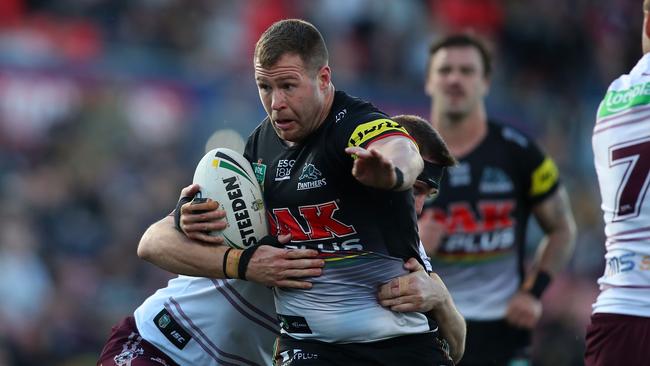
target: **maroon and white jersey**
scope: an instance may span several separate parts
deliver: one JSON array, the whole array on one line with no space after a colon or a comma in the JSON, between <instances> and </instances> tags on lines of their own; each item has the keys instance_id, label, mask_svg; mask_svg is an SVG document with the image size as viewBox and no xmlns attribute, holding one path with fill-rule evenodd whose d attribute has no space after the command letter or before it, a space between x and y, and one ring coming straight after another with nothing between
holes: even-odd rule
<instances>
[{"instance_id":1,"label":"maroon and white jersey","mask_svg":"<svg viewBox=\"0 0 650 366\"><path fill-rule=\"evenodd\" d=\"M615 313L650 317L650 199L647 194L650 181L650 57L646 54L631 71L615 80L610 86L599 108L593 134L592 143L602 202L601 206L605 224L606 246L606 267L604 275L598 280L601 292L593 308L595 313Z\"/></svg>"},{"instance_id":2,"label":"maroon and white jersey","mask_svg":"<svg viewBox=\"0 0 650 366\"><path fill-rule=\"evenodd\" d=\"M168 286L159 290L147 299L134 313L137 328L143 338L181 365L270 365L272 361L272 352L275 339L281 332L275 313L272 292L268 287L251 282L231 279L226 280L184 276L179 276L169 281Z\"/></svg>"}]
</instances>

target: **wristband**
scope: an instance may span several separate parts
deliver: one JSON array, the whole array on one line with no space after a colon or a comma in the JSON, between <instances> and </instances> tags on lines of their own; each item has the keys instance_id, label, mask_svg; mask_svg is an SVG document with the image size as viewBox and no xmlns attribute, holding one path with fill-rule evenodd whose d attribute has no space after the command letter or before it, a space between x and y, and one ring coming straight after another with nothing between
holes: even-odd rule
<instances>
[{"instance_id":1,"label":"wristband","mask_svg":"<svg viewBox=\"0 0 650 366\"><path fill-rule=\"evenodd\" d=\"M550 274L545 271L540 270L537 275L533 284L533 285L529 291L532 295L538 299L540 299L543 293L551 282L551 278Z\"/></svg>"},{"instance_id":2,"label":"wristband","mask_svg":"<svg viewBox=\"0 0 650 366\"><path fill-rule=\"evenodd\" d=\"M181 197L177 203L176 207L174 211L174 223L175 227L179 232L184 233L180 225L181 208L183 205L192 201L193 197L183 196L185 197Z\"/></svg>"},{"instance_id":3,"label":"wristband","mask_svg":"<svg viewBox=\"0 0 650 366\"><path fill-rule=\"evenodd\" d=\"M404 182L404 177L403 173L398 167L394 167L394 169L396 177L396 181L394 185L391 189L392 190L396 190L402 186Z\"/></svg>"},{"instance_id":4,"label":"wristband","mask_svg":"<svg viewBox=\"0 0 650 366\"><path fill-rule=\"evenodd\" d=\"M228 248L224 254L223 265L222 263L223 270L225 277L229 279L232 278L236 279L240 278L238 275L238 268L241 256L243 251L236 249L232 248Z\"/></svg>"},{"instance_id":5,"label":"wristband","mask_svg":"<svg viewBox=\"0 0 650 366\"><path fill-rule=\"evenodd\" d=\"M246 273L248 265L255 251L262 245L258 244L257 245L253 245L243 250L240 255L238 259L238 265L237 267L238 277L243 280L246 280Z\"/></svg>"}]
</instances>

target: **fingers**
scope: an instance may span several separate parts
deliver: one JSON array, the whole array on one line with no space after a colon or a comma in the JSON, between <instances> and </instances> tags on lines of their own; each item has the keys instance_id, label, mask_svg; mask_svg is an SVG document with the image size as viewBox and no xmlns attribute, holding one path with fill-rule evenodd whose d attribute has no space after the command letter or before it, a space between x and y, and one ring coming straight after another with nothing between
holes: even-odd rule
<instances>
[{"instance_id":1,"label":"fingers","mask_svg":"<svg viewBox=\"0 0 650 366\"><path fill-rule=\"evenodd\" d=\"M409 294L409 280L408 276L404 276L393 279L380 287L378 297L381 300L387 300L397 298Z\"/></svg>"},{"instance_id":2,"label":"fingers","mask_svg":"<svg viewBox=\"0 0 650 366\"><path fill-rule=\"evenodd\" d=\"M287 288L304 289L308 289L312 288L312 283L306 281L302 281L291 279L285 279L287 280L283 280L277 281L276 287Z\"/></svg>"},{"instance_id":3,"label":"fingers","mask_svg":"<svg viewBox=\"0 0 650 366\"><path fill-rule=\"evenodd\" d=\"M321 275L322 273L322 269L318 268L305 267L307 268L305 269L299 269L287 270L283 272L283 275L287 278L295 279L307 277L316 277Z\"/></svg>"},{"instance_id":4,"label":"fingers","mask_svg":"<svg viewBox=\"0 0 650 366\"><path fill-rule=\"evenodd\" d=\"M314 258L318 256L318 251L313 249L284 249L285 254L284 257L288 259ZM322 264L317 266L321 268L324 264L324 260L320 259L317 259L318 262Z\"/></svg>"},{"instance_id":5,"label":"fingers","mask_svg":"<svg viewBox=\"0 0 650 366\"><path fill-rule=\"evenodd\" d=\"M290 233L286 234L282 234L277 237L278 241L282 244L288 243L291 239L292 237Z\"/></svg>"},{"instance_id":6,"label":"fingers","mask_svg":"<svg viewBox=\"0 0 650 366\"><path fill-rule=\"evenodd\" d=\"M182 189L181 192L180 197L192 197L197 194L196 193L200 191L200 186L197 184L190 184Z\"/></svg>"},{"instance_id":7,"label":"fingers","mask_svg":"<svg viewBox=\"0 0 650 366\"><path fill-rule=\"evenodd\" d=\"M200 231L190 231L186 234L188 238L199 241L216 245L221 245L225 244L223 237L219 236L213 236L208 234L208 233Z\"/></svg>"},{"instance_id":8,"label":"fingers","mask_svg":"<svg viewBox=\"0 0 650 366\"><path fill-rule=\"evenodd\" d=\"M414 258L409 258L409 260L404 264L404 268L410 271L410 272L414 272L422 270L424 270L424 267Z\"/></svg>"}]
</instances>

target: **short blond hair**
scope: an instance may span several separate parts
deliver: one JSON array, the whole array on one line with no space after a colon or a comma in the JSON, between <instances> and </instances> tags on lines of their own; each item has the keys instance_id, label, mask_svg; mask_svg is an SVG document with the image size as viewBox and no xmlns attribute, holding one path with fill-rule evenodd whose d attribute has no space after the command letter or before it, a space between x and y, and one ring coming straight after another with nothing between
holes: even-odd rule
<instances>
[{"instance_id":1,"label":"short blond hair","mask_svg":"<svg viewBox=\"0 0 650 366\"><path fill-rule=\"evenodd\" d=\"M646 11L650 11L650 0L644 0L643 6L643 10Z\"/></svg>"}]
</instances>

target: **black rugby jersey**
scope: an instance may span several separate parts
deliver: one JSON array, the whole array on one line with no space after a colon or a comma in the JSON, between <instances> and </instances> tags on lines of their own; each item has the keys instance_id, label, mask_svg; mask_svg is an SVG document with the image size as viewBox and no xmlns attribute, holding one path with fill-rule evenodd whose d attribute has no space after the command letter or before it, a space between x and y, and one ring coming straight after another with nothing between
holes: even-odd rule
<instances>
[{"instance_id":1,"label":"black rugby jersey","mask_svg":"<svg viewBox=\"0 0 650 366\"><path fill-rule=\"evenodd\" d=\"M475 149L460 159L458 165L449 169L449 175L441 183L441 194L435 201L426 205L419 220L436 220L445 226L445 234L437 253L432 258L432 265L448 287L460 312L469 320L489 320L502 318L505 314L507 303L520 286L523 275L522 263L527 222L533 205L554 193L559 184L557 168L551 159L543 153L534 142L516 129L489 121L487 135Z\"/></svg>"},{"instance_id":2,"label":"black rugby jersey","mask_svg":"<svg viewBox=\"0 0 650 366\"><path fill-rule=\"evenodd\" d=\"M314 285L311 290L275 290L277 308L284 331L296 338L310 338L334 342L367 342L405 334L426 332L430 329L426 317L418 313L394 313L379 306L376 299L377 286L405 273L403 261L413 256L419 259L417 226L413 196L410 190L399 192L375 189L362 185L351 174L353 159L343 150L349 146L367 147L373 142L386 137L397 135L408 136L407 131L369 103L337 91L329 114L321 126L301 144L289 147L277 135L267 117L248 139L245 155L252 164L262 186L272 234L291 232L292 240L286 247L303 247L319 249L326 264L321 276L310 279Z\"/></svg>"}]
</instances>

